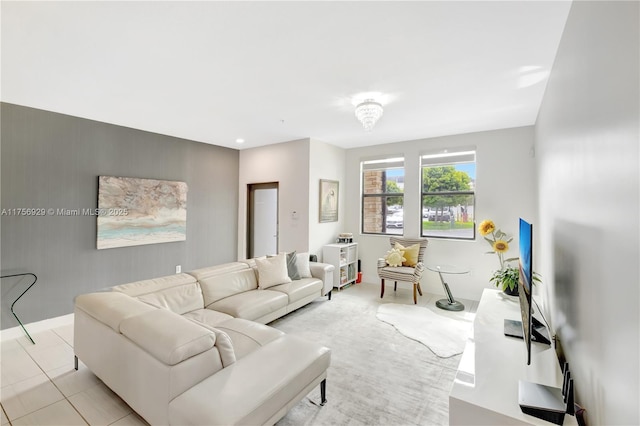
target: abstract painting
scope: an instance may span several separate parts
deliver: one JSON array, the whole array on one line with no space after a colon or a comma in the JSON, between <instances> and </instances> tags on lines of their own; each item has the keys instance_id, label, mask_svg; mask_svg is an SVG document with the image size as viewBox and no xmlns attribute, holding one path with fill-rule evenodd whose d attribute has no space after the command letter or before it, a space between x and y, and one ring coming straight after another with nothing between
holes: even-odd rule
<instances>
[{"instance_id":1,"label":"abstract painting","mask_svg":"<svg viewBox=\"0 0 640 426\"><path fill-rule=\"evenodd\" d=\"M338 221L338 217L339 181L320 179L320 188L319 192L320 196L319 203L320 208L319 215L319 222L333 222Z\"/></svg>"},{"instance_id":2,"label":"abstract painting","mask_svg":"<svg viewBox=\"0 0 640 426\"><path fill-rule=\"evenodd\" d=\"M181 241L186 241L186 212L188 187L185 182L106 176L99 176L97 223L97 248L102 249Z\"/></svg>"}]
</instances>

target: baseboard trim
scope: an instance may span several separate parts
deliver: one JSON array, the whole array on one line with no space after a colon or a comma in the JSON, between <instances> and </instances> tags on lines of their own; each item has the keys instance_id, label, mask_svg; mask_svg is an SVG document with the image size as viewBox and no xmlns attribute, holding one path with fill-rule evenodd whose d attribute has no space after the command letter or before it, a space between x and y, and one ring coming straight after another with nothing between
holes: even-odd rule
<instances>
[{"instance_id":1,"label":"baseboard trim","mask_svg":"<svg viewBox=\"0 0 640 426\"><path fill-rule=\"evenodd\" d=\"M27 324L25 324L25 328L29 333L30 335L57 327L73 324L74 313L69 314L44 320ZM25 336L24 330L19 326L3 330L0 330L0 341L10 340Z\"/></svg>"}]
</instances>

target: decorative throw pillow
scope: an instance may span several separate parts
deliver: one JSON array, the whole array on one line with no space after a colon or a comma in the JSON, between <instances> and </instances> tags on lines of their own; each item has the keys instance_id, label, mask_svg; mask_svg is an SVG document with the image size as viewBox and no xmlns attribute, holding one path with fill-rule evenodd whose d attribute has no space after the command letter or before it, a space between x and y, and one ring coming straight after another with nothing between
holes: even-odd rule
<instances>
[{"instance_id":1,"label":"decorative throw pillow","mask_svg":"<svg viewBox=\"0 0 640 426\"><path fill-rule=\"evenodd\" d=\"M394 248L404 251L404 256L406 260L401 264L404 266L415 267L418 262L419 251L420 249L420 244L415 244L407 247L403 247L400 243L396 242Z\"/></svg>"},{"instance_id":2,"label":"decorative throw pillow","mask_svg":"<svg viewBox=\"0 0 640 426\"><path fill-rule=\"evenodd\" d=\"M291 282L291 280L288 275L287 270L286 255L283 253L273 257L264 257L256 258L255 261L258 271L258 285L259 289L264 289L281 284Z\"/></svg>"},{"instance_id":3,"label":"decorative throw pillow","mask_svg":"<svg viewBox=\"0 0 640 426\"><path fill-rule=\"evenodd\" d=\"M310 270L309 261L309 253L307 252L305 253L297 253L296 257L297 257L296 261L300 278L313 278Z\"/></svg>"},{"instance_id":4,"label":"decorative throw pillow","mask_svg":"<svg viewBox=\"0 0 640 426\"><path fill-rule=\"evenodd\" d=\"M401 266L406 259L403 256L403 251L400 250L396 248L393 248L389 251L388 251L385 257L385 260L388 265L393 267L397 267Z\"/></svg>"},{"instance_id":5,"label":"decorative throw pillow","mask_svg":"<svg viewBox=\"0 0 640 426\"><path fill-rule=\"evenodd\" d=\"M297 265L297 258L296 251L290 252L292 253L287 253L286 258L288 275L291 280L298 280L302 277L300 277Z\"/></svg>"}]
</instances>

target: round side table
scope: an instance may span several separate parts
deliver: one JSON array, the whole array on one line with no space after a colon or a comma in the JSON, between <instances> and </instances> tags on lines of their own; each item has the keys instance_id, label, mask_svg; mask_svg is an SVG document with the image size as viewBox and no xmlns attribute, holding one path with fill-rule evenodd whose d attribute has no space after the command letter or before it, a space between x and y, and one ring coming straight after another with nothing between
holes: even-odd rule
<instances>
[{"instance_id":1,"label":"round side table","mask_svg":"<svg viewBox=\"0 0 640 426\"><path fill-rule=\"evenodd\" d=\"M444 281L443 274L464 274L469 273L469 269L457 266L441 264L431 264L426 266L426 268L439 274L441 282L447 296L447 299L441 299L436 302L436 306L442 309L452 311L462 311L466 307L460 302L455 300L449 288L448 284Z\"/></svg>"}]
</instances>

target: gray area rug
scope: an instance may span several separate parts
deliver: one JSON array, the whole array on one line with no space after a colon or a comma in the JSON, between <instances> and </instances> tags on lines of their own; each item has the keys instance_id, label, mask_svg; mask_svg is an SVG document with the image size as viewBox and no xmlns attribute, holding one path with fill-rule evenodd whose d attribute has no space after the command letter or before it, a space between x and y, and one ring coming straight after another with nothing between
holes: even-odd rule
<instances>
[{"instance_id":1,"label":"gray area rug","mask_svg":"<svg viewBox=\"0 0 640 426\"><path fill-rule=\"evenodd\" d=\"M460 354L464 351L468 336L471 331L475 315L463 311L459 312L440 311L436 312L426 307L391 303L378 306L377 318L392 325L402 334L425 345L435 354L439 357L446 358Z\"/></svg>"},{"instance_id":2,"label":"gray area rug","mask_svg":"<svg viewBox=\"0 0 640 426\"><path fill-rule=\"evenodd\" d=\"M320 397L319 388L315 389L278 422L279 426L304 425L448 425L448 397L461 355L444 359L436 356L427 347L398 333L392 326L377 319L376 314L381 301L378 287L371 284L361 284L339 292L334 291L333 300L322 298L270 324L286 333L300 336L327 346L332 349L332 359L327 378L327 405L319 407Z\"/></svg>"}]
</instances>

